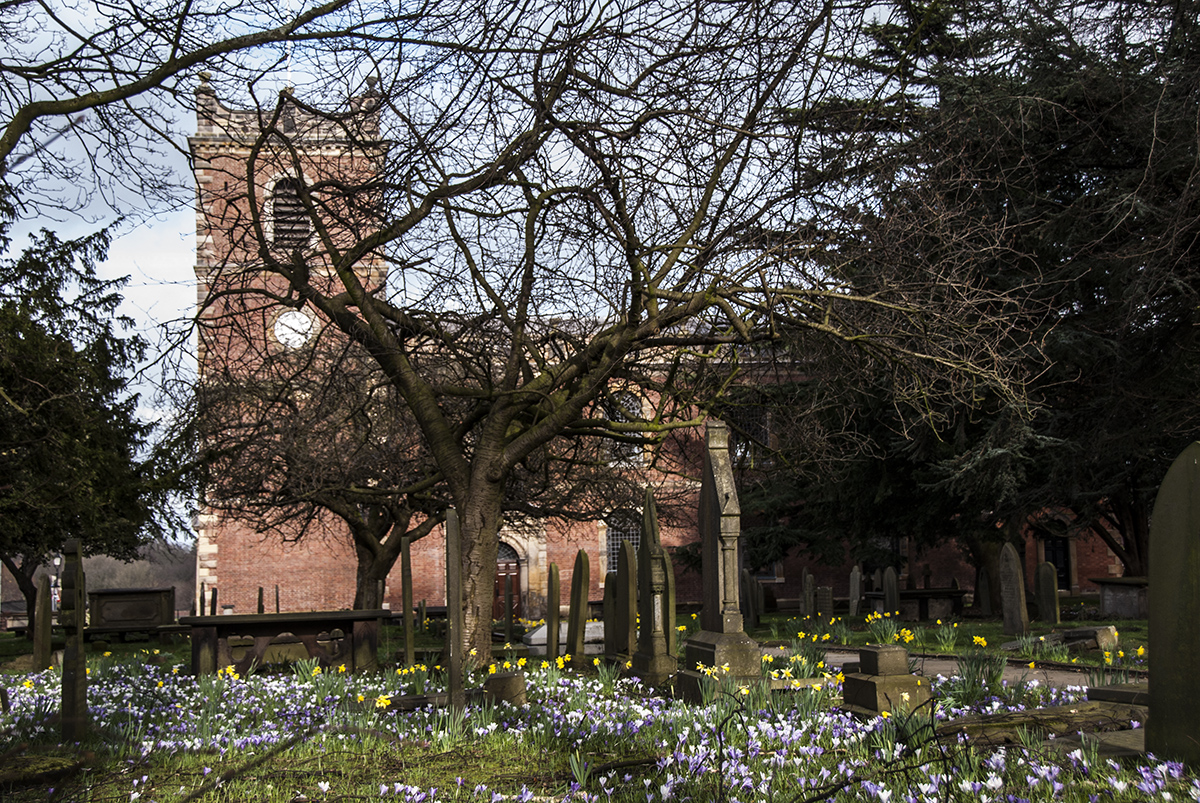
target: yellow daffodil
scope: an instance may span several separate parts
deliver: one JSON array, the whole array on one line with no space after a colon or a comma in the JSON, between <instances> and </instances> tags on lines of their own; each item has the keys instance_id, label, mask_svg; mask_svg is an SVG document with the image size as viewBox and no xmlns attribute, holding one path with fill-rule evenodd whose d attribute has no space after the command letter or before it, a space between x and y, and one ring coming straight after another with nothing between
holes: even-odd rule
<instances>
[{"instance_id":1,"label":"yellow daffodil","mask_svg":"<svg viewBox=\"0 0 1200 803\"><path fill-rule=\"evenodd\" d=\"M383 709L388 707L391 703L391 698L385 695L381 695L376 698L375 705L376 709Z\"/></svg>"}]
</instances>

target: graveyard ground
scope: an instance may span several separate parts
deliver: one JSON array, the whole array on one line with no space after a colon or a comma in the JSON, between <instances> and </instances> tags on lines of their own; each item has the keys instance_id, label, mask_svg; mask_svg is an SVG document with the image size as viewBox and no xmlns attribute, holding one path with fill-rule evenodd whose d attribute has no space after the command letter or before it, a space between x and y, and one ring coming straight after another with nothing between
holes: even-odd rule
<instances>
[{"instance_id":1,"label":"graveyard ground","mask_svg":"<svg viewBox=\"0 0 1200 803\"><path fill-rule=\"evenodd\" d=\"M1182 766L1148 758L1109 760L1084 747L1065 751L1031 736L1000 750L935 738L935 729L952 717L1082 701L1084 691L1040 682L968 689L960 679L938 681L938 710L933 722L920 711L858 719L834 710L840 687L835 676L784 691L713 681L708 704L695 707L618 678L616 667L562 669L528 657L529 707L482 706L459 718L437 709L400 713L394 701L403 694L442 687L437 670L405 671L392 666L375 675L315 672L313 664L268 669L246 678L223 676L197 681L186 674L190 648L184 643L114 643L88 657L95 734L77 748L57 744L58 672L5 672L0 678L9 693L11 711L0 718L0 794L5 800L176 801L242 801L287 802L391 799L409 801L569 799L594 801L727 800L896 800L1071 801L1200 800L1200 782ZM817 627L815 645L804 621L772 615L754 633L762 641L779 643L777 663L764 664L764 672L834 675L834 664L802 673L789 657L823 647L833 650L841 635L853 646L876 638L863 622L841 632L835 624ZM999 622L960 619L954 652L998 656ZM900 622L896 633L916 652L923 641L939 654L936 624L921 630ZM1124 648L1144 647L1145 621L1115 622ZM403 647L398 628L385 627L379 654L388 661ZM28 642L0 633L0 663L27 651ZM520 665L521 656L498 656L497 669ZM434 633L418 640L418 647L435 647Z\"/></svg>"}]
</instances>

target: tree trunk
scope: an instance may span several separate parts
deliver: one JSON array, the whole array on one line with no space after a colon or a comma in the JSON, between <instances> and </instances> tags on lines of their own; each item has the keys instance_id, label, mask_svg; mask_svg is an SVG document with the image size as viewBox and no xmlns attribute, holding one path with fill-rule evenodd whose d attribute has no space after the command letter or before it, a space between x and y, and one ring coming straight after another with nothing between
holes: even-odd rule
<instances>
[{"instance_id":1,"label":"tree trunk","mask_svg":"<svg viewBox=\"0 0 1200 803\"><path fill-rule=\"evenodd\" d=\"M353 606L353 610L374 610L382 607L383 599L383 586L395 560L389 561L383 556L363 544L356 537L355 546L357 559L356 582L356 591Z\"/></svg>"},{"instance_id":2,"label":"tree trunk","mask_svg":"<svg viewBox=\"0 0 1200 803\"><path fill-rule=\"evenodd\" d=\"M28 625L25 634L27 640L32 641L34 632L37 588L32 578L40 564L32 566L27 575L25 571L25 560L19 565L8 554L0 554L0 560L16 580L18 587L26 601Z\"/></svg>"},{"instance_id":3,"label":"tree trunk","mask_svg":"<svg viewBox=\"0 0 1200 803\"><path fill-rule=\"evenodd\" d=\"M468 665L479 666L486 665L491 655L492 610L501 518L502 485L498 483L486 483L483 488L470 495L464 508L460 509L460 521L463 598L460 602L464 612L463 654Z\"/></svg>"}]
</instances>

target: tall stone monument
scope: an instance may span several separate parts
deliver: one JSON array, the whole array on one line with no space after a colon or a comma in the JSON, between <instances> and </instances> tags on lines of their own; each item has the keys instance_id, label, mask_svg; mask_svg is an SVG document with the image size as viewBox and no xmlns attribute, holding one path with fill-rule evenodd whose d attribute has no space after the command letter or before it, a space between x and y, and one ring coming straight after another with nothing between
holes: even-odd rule
<instances>
[{"instance_id":1,"label":"tall stone monument","mask_svg":"<svg viewBox=\"0 0 1200 803\"><path fill-rule=\"evenodd\" d=\"M82 741L88 729L89 717L87 702L87 672L84 642L86 594L80 540L70 538L63 547L64 566L62 578L62 595L60 605L60 621L66 633L66 643L64 648L61 693L62 740L67 743Z\"/></svg>"},{"instance_id":2,"label":"tall stone monument","mask_svg":"<svg viewBox=\"0 0 1200 803\"><path fill-rule=\"evenodd\" d=\"M849 586L849 615L852 619L858 615L860 602L862 598L862 573L860 567L856 564L852 570L850 575Z\"/></svg>"},{"instance_id":3,"label":"tall stone monument","mask_svg":"<svg viewBox=\"0 0 1200 803\"><path fill-rule=\"evenodd\" d=\"M740 509L728 447L728 430L725 423L713 420L706 427L706 446L699 506L699 523L702 557L703 603L701 630L688 639L685 648L685 669L680 673L679 690L686 699L699 700L702 676L696 666L729 667L727 674L739 682L746 683L760 679L761 652L758 643L745 634L739 599L739 565Z\"/></svg>"},{"instance_id":4,"label":"tall stone monument","mask_svg":"<svg viewBox=\"0 0 1200 803\"><path fill-rule=\"evenodd\" d=\"M1029 624L1023 571L1020 556L1012 543L1005 543L1001 550L999 565L1001 592L1001 602L1003 618L1003 633L1010 635L1026 635L1029 631Z\"/></svg>"},{"instance_id":5,"label":"tall stone monument","mask_svg":"<svg viewBox=\"0 0 1200 803\"><path fill-rule=\"evenodd\" d=\"M669 556L661 544L655 504L651 490L646 488L640 556L638 563L640 626L636 651L633 656L632 672L648 685L657 686L667 681L677 669L674 572Z\"/></svg>"},{"instance_id":6,"label":"tall stone monument","mask_svg":"<svg viewBox=\"0 0 1200 803\"><path fill-rule=\"evenodd\" d=\"M1200 539L1200 442L1193 442L1176 458L1164 478L1153 508L1149 542L1150 555L1149 582L1149 717L1146 725L1145 748L1160 757L1200 764L1200 738L1197 727L1200 717L1200 694L1196 694L1195 673L1200 663Z\"/></svg>"}]
</instances>

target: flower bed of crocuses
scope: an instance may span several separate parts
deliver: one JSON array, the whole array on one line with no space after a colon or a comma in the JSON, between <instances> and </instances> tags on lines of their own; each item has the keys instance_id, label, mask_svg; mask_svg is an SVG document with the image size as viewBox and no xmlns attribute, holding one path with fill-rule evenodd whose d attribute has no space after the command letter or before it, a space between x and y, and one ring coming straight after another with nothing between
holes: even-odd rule
<instances>
[{"instance_id":1,"label":"flower bed of crocuses","mask_svg":"<svg viewBox=\"0 0 1200 803\"><path fill-rule=\"evenodd\" d=\"M305 663L281 674L189 676L178 666L159 666L148 660L98 661L90 673L89 704L96 731L94 746L139 769L106 787L121 800L236 800L247 791L232 792L238 772L197 773L190 784L155 778L156 770L185 759L237 768L284 746L338 745L340 750L364 750L377 759L402 746L436 755L471 748L540 756L544 771L525 779L480 777L465 763L457 777L433 787L408 767L376 761L372 772L306 776L274 800L392 799L410 801L490 800L668 801L878 800L882 803L929 800L1030 801L1200 801L1200 781L1179 764L1151 757L1117 762L1086 753L1045 749L1041 744L997 750L930 741L930 720L920 712L861 720L835 709L839 687L835 677L774 694L761 685L714 681L710 703L697 706L661 696L614 672L578 673L534 660L526 665L529 705L519 708L504 704L469 707L464 716L432 707L404 713L396 703L401 695L442 690L440 672L422 668L358 676ZM8 679L11 710L0 717L0 747L56 742L52 715L58 709L59 677L53 670ZM1082 696L1080 688L1054 689L1034 684L991 689L979 699L964 700L958 678L937 678L935 722L968 713L1068 703Z\"/></svg>"}]
</instances>

